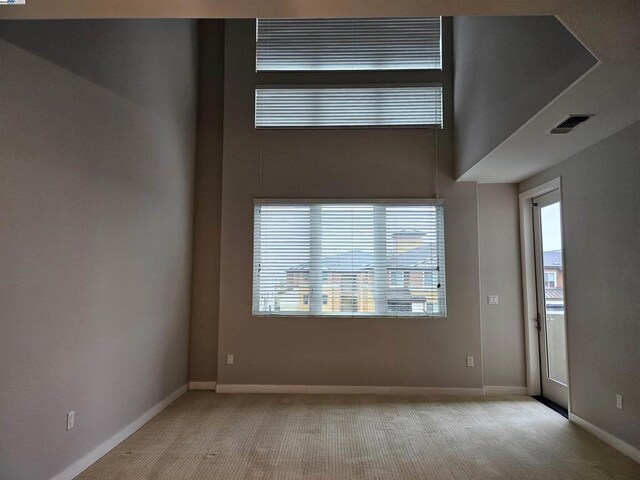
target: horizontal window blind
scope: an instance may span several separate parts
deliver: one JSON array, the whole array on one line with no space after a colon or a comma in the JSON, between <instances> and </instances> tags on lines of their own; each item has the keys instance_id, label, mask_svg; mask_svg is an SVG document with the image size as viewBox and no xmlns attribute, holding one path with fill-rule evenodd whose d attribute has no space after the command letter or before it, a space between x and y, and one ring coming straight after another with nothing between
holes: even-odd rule
<instances>
[{"instance_id":1,"label":"horizontal window blind","mask_svg":"<svg viewBox=\"0 0 640 480\"><path fill-rule=\"evenodd\" d=\"M310 127L314 128L327 127L442 126L442 86L422 86L390 87L293 88L257 88L255 102L255 124L257 128L281 127L298 128Z\"/></svg>"},{"instance_id":2,"label":"horizontal window blind","mask_svg":"<svg viewBox=\"0 0 640 480\"><path fill-rule=\"evenodd\" d=\"M306 71L315 70L334 71L357 70L396 70L441 69L441 17L424 18L322 19L258 19L257 27L256 67L258 71Z\"/></svg>"},{"instance_id":3,"label":"horizontal window blind","mask_svg":"<svg viewBox=\"0 0 640 480\"><path fill-rule=\"evenodd\" d=\"M443 203L439 200L338 202L322 201L256 201L254 208L253 315L305 316L446 316L444 229Z\"/></svg>"}]
</instances>

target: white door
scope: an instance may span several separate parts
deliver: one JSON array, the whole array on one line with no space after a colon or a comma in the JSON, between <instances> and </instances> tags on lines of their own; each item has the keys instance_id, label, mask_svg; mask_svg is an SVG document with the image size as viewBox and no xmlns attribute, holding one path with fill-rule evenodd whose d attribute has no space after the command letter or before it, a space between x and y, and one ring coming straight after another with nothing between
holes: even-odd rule
<instances>
[{"instance_id":1,"label":"white door","mask_svg":"<svg viewBox=\"0 0 640 480\"><path fill-rule=\"evenodd\" d=\"M540 356L542 396L565 408L568 408L568 377L565 318L565 282L563 254L561 204L559 190L555 190L533 199L535 253Z\"/></svg>"}]
</instances>

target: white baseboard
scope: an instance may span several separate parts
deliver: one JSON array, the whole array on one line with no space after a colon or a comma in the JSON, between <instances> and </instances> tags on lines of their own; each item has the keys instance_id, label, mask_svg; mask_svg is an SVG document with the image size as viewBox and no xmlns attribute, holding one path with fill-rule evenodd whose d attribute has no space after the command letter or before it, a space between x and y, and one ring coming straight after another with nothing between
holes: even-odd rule
<instances>
[{"instance_id":1,"label":"white baseboard","mask_svg":"<svg viewBox=\"0 0 640 480\"><path fill-rule=\"evenodd\" d=\"M196 382L189 382L189 390L210 390L215 391L216 389L216 382L203 382L200 381Z\"/></svg>"},{"instance_id":2,"label":"white baseboard","mask_svg":"<svg viewBox=\"0 0 640 480\"><path fill-rule=\"evenodd\" d=\"M527 387L521 386L484 386L485 396L501 395L527 395Z\"/></svg>"},{"instance_id":3,"label":"white baseboard","mask_svg":"<svg viewBox=\"0 0 640 480\"><path fill-rule=\"evenodd\" d=\"M607 432L597 427L573 413L569 413L569 420L586 431L615 449L640 464L640 450Z\"/></svg>"},{"instance_id":4,"label":"white baseboard","mask_svg":"<svg viewBox=\"0 0 640 480\"><path fill-rule=\"evenodd\" d=\"M145 413L104 442L51 479L52 480L72 480L136 431L187 391L187 385L185 384L145 412Z\"/></svg>"},{"instance_id":5,"label":"white baseboard","mask_svg":"<svg viewBox=\"0 0 640 480\"><path fill-rule=\"evenodd\" d=\"M429 387L375 386L341 386L319 385L271 385L249 384L218 384L216 387L216 392L221 393L243 393L292 394L366 394L389 395L432 395L455 396L483 396L484 392L483 388L451 388Z\"/></svg>"}]
</instances>

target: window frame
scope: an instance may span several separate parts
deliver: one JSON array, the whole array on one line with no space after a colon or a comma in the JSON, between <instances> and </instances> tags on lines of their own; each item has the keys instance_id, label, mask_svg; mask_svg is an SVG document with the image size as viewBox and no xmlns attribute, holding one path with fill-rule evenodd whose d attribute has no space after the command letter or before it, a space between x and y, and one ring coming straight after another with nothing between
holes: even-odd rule
<instances>
[{"instance_id":1,"label":"window frame","mask_svg":"<svg viewBox=\"0 0 640 480\"><path fill-rule=\"evenodd\" d=\"M446 109L449 104L451 83L447 81L449 77L448 72L451 67L452 18L440 16L440 69L425 69L393 70L389 69L371 70L257 70L257 18L255 25L253 66L255 73L254 96L254 131L271 130L294 130L298 129L313 130L349 129L356 130L387 129L443 129L450 122ZM361 87L391 87L412 86L417 87L430 86L441 87L440 124L432 125L364 125L342 126L256 126L256 90L261 89L287 88L340 87L340 86Z\"/></svg>"},{"instance_id":2,"label":"window frame","mask_svg":"<svg viewBox=\"0 0 640 480\"><path fill-rule=\"evenodd\" d=\"M348 318L391 318L395 319L404 318L441 319L446 320L448 316L448 308L446 257L445 212L443 198L397 199L373 198L363 199L302 199L254 198L253 239L252 280L252 317L294 318L301 317ZM337 205L344 204L353 205L358 204L373 205L377 203L384 208L395 205L402 206L433 206L437 207L438 222L442 227L435 233L439 235L438 242L442 252L441 263L438 268L442 267L443 272L438 301L437 308L432 309L432 313L425 312L414 312L410 314L388 311L385 303L385 312L364 312L360 313L352 312L324 312L322 307L330 302L324 303L324 293L320 294L319 308L313 312L314 301L309 293L309 311L288 311L284 313L271 313L267 311L260 311L258 303L260 298L260 294L256 295L256 288L260 289L259 280L255 275L256 269L255 263L259 256L260 249L258 244L257 227L255 212L257 206L273 205L310 206L312 211L311 216L318 215L319 208L313 209L313 205ZM432 274L436 272L435 269L428 273ZM393 288L388 283L387 288ZM340 303L342 297L337 297ZM387 281L389 272L386 271ZM310 283L309 289L313 288Z\"/></svg>"},{"instance_id":3,"label":"window frame","mask_svg":"<svg viewBox=\"0 0 640 480\"><path fill-rule=\"evenodd\" d=\"M254 91L254 129L259 130L292 130L375 129L442 129L444 125L444 87L442 82L405 82L401 83L343 83L339 84L327 83L321 83L307 84L303 83L291 84L256 84ZM395 88L398 92L402 89L422 90L421 94L425 97L428 107L424 115L430 117L432 113L436 118L436 122L424 123L414 123L408 122L384 124L369 123L365 124L323 124L271 125L262 123L262 117L266 116L258 107L263 104L262 110L268 111L269 100L261 100L260 92L273 92L279 90L286 90L290 91L303 90L322 92L324 90L331 90L335 92L342 90L356 91L360 89L365 89L371 92L377 89L388 91ZM308 110L309 117L315 118L318 112L312 110ZM376 107L370 107L370 111L375 111ZM429 103L435 96L436 102ZM341 117L336 112L336 118ZM266 99L266 94L261 97Z\"/></svg>"},{"instance_id":4,"label":"window frame","mask_svg":"<svg viewBox=\"0 0 640 480\"><path fill-rule=\"evenodd\" d=\"M260 41L260 20L265 21L274 20L278 21L289 20L294 21L303 19L285 19L263 18L256 18L255 22L255 41L254 68L257 73L268 72L277 72L281 73L294 72L367 72L388 71L405 72L428 71L442 71L444 59L443 50L443 31L445 27L445 22L442 15L436 16L418 16L414 18L390 17L381 17L375 18L361 17L339 18L308 18L303 20L308 21L321 21L325 20L329 22L336 20L341 20L349 22L380 20L393 22L395 20L414 20L437 19L439 35L438 50L439 55L436 67L408 67L392 68L388 67L376 68L348 68L344 66L341 68L327 68L327 64L318 69L304 68L300 69L296 68L275 68L269 69L263 68L259 68L260 60L258 45ZM266 27L268 33L269 27Z\"/></svg>"},{"instance_id":5,"label":"window frame","mask_svg":"<svg viewBox=\"0 0 640 480\"><path fill-rule=\"evenodd\" d=\"M546 288L557 288L557 272L543 272L545 289ZM547 284L552 282L547 281L547 275L552 275L553 277L553 285L547 285Z\"/></svg>"}]
</instances>

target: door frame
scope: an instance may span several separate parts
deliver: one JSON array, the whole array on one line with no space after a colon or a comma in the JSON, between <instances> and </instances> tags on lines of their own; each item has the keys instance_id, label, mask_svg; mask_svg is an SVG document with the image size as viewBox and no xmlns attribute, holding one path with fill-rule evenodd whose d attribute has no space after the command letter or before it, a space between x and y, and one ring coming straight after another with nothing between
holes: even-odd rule
<instances>
[{"instance_id":1,"label":"door frame","mask_svg":"<svg viewBox=\"0 0 640 480\"><path fill-rule=\"evenodd\" d=\"M559 177L523 192L519 197L521 257L524 321L525 353L527 388L527 394L531 396L541 396L541 373L539 339L536 321L538 311L534 239L532 199L555 190L560 192L562 218L564 219L564 204L562 200L562 193L561 178ZM569 331L567 324L566 287L565 285L565 324L568 382L568 411L571 412L571 377L570 358L568 345ZM562 249L563 261L563 267L566 275L564 220L563 221Z\"/></svg>"}]
</instances>

